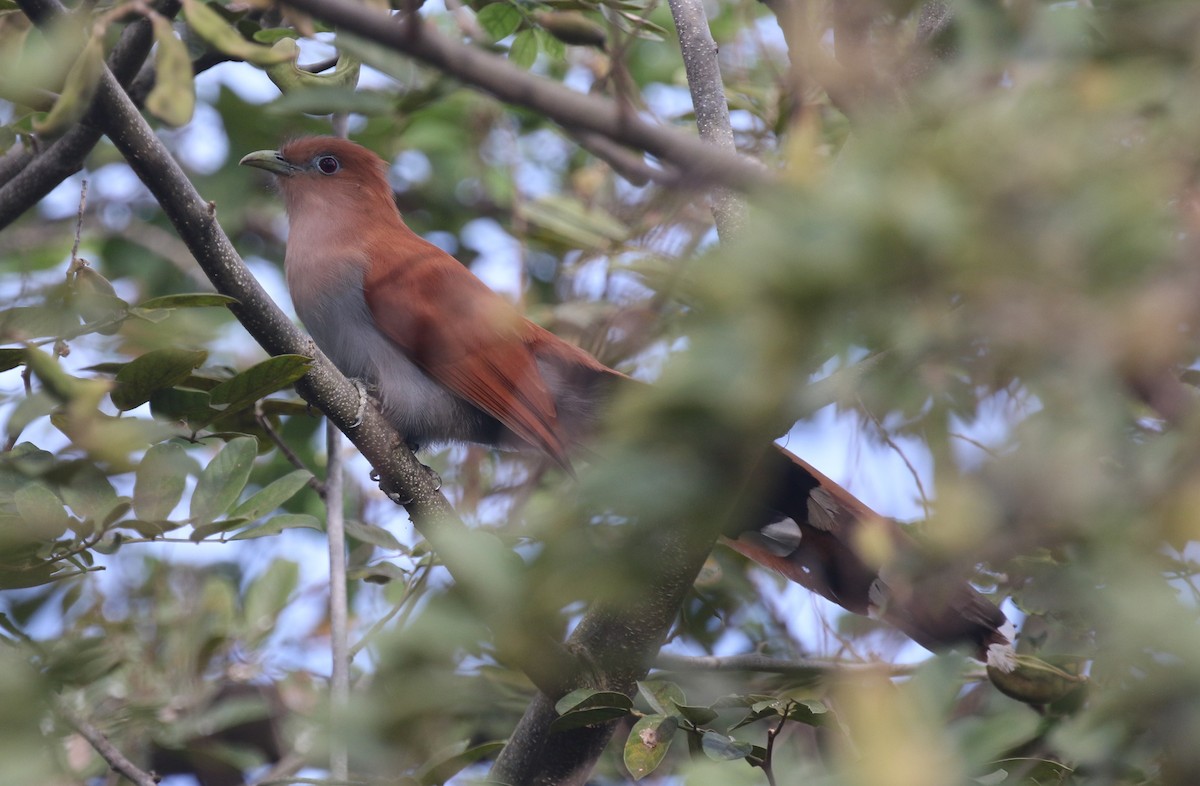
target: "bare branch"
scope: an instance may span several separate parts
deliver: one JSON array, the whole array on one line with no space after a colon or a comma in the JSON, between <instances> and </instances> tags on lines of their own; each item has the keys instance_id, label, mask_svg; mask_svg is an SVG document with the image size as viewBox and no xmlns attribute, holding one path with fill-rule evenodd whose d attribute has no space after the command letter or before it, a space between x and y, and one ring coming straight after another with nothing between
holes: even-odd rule
<instances>
[{"instance_id":1,"label":"bare branch","mask_svg":"<svg viewBox=\"0 0 1200 786\"><path fill-rule=\"evenodd\" d=\"M233 296L239 301L229 308L257 342L272 354L299 354L315 358L309 373L295 385L303 397L321 410L346 434L382 478L381 489L404 501L413 523L440 554L446 567L480 614L492 627L501 656L517 664L545 691L561 694L573 678L577 661L547 637L531 636L517 629L513 620L521 612L497 602L495 588L486 585L476 569L478 558L504 560L509 553L487 536L467 529L434 485L428 473L374 406L359 414L360 392L344 378L309 338L284 315L250 273L215 218L216 206L204 200L160 141L107 67L101 77L92 115L155 198L218 292ZM58 0L18 0L21 7L39 26L51 23L67 12Z\"/></svg>"},{"instance_id":2,"label":"bare branch","mask_svg":"<svg viewBox=\"0 0 1200 786\"><path fill-rule=\"evenodd\" d=\"M74 712L60 699L55 704L55 712L94 748L109 765L111 769L128 779L138 786L158 786L158 779L135 765L102 733L88 721Z\"/></svg>"},{"instance_id":3,"label":"bare branch","mask_svg":"<svg viewBox=\"0 0 1200 786\"><path fill-rule=\"evenodd\" d=\"M797 677L815 677L866 671L874 674L884 670L890 676L903 676L913 672L918 664L896 664L826 659L783 659L754 654L727 656L684 656L661 652L655 662L655 668L670 671L729 671L769 673Z\"/></svg>"},{"instance_id":4,"label":"bare branch","mask_svg":"<svg viewBox=\"0 0 1200 786\"><path fill-rule=\"evenodd\" d=\"M510 103L528 108L568 128L600 134L628 147L643 150L674 166L695 182L718 183L745 190L771 181L767 170L751 160L713 149L697 138L668 127L649 124L611 100L597 95L586 95L523 70L490 53L449 39L431 24L422 22L407 23L363 5L342 0L286 0L285 4L297 8L345 30L408 55Z\"/></svg>"},{"instance_id":5,"label":"bare branch","mask_svg":"<svg viewBox=\"0 0 1200 786\"><path fill-rule=\"evenodd\" d=\"M712 36L702 3L698 0L668 0L677 31L700 138L714 149L736 153L733 131L718 60L718 47ZM718 232L722 239L727 240L745 224L746 206L738 194L728 189L715 189L712 198L712 209Z\"/></svg>"},{"instance_id":6,"label":"bare branch","mask_svg":"<svg viewBox=\"0 0 1200 786\"><path fill-rule=\"evenodd\" d=\"M31 157L13 160L21 164L19 170L8 162L0 170L4 175L0 181L0 230L5 227L34 205L61 182L82 168L84 160L103 135L94 112L100 101L97 97L83 121L54 142L50 147ZM144 18L127 25L107 62L112 74L120 84L126 84L137 74L149 53L153 42L152 26L149 19ZM179 12L179 0L164 0L156 5L156 11L171 18ZM43 24L50 12L34 4L26 13L35 23Z\"/></svg>"}]
</instances>

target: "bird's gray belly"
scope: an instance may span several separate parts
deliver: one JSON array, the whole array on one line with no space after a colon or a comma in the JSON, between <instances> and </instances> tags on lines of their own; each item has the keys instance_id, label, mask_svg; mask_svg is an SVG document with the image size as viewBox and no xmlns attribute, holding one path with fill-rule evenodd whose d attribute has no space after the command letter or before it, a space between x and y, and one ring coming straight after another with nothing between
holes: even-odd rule
<instances>
[{"instance_id":1,"label":"bird's gray belly","mask_svg":"<svg viewBox=\"0 0 1200 786\"><path fill-rule=\"evenodd\" d=\"M405 355L399 347L377 329L360 288L347 286L338 291L325 291L319 305L295 302L297 313L319 347L345 376L366 382L380 402L382 412L407 441L423 445L462 441L495 444L505 431L496 420L452 393L427 375Z\"/></svg>"}]
</instances>

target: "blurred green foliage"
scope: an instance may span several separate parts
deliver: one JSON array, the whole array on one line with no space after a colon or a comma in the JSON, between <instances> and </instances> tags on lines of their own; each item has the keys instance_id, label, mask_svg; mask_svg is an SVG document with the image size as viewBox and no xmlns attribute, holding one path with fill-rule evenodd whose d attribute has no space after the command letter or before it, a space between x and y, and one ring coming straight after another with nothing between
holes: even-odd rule
<instances>
[{"instance_id":1,"label":"blurred green foliage","mask_svg":"<svg viewBox=\"0 0 1200 786\"><path fill-rule=\"evenodd\" d=\"M163 134L237 246L275 288L285 240L281 205L252 174L231 165L243 154L329 125L303 109L353 107L352 136L393 162L398 204L413 227L450 247L463 262L511 272L531 316L625 371L657 378L657 385L618 403L612 427L577 485L526 459L455 447L431 457L461 515L511 544L526 563L479 566L530 630L565 630L590 602L640 593L668 528L724 515L758 445L831 408L859 431L870 456L918 445L924 513L911 527L941 566L979 565L977 583L1022 612L1022 649L1089 677L1087 688L1035 709L987 685L979 668L951 655L895 667L903 642L873 622L802 609L815 625L789 625L797 607L762 601L763 578L726 551L713 554L672 635L688 651L752 651L787 659L816 654L855 664L787 672L681 670L645 687L597 779L675 772L692 784L764 783L763 765L782 783L893 784L983 783L1188 784L1200 782L1200 551L1200 444L1193 389L1200 276L1197 266L1200 4L1162 0L1067 2L957 0L949 27L923 28L936 4L874 0L849 22L831 4L795 2L787 41L806 44L792 65L769 7L746 0L710 7L740 149L781 169L780 183L751 196L750 225L728 245L713 247L711 218L695 195L632 185L554 125L347 36L336 40L375 70L356 95L336 81L274 97L261 71L223 59L298 34L273 9L219 6L213 35L175 25L200 71L192 123ZM76 229L77 178L0 233L4 451L0 458L0 701L0 782L105 783L105 765L64 718L85 717L142 767L227 784L292 752L320 776L331 739L347 741L356 775L436 783L495 753L533 692L526 678L496 659L490 633L455 592L425 544L402 528L356 464L348 500L357 655L353 712L331 727L323 697L328 630L319 565L283 555L311 548L322 502L272 437L319 477L325 465L317 421L289 389L305 368L302 358L265 359L198 278L198 267L106 140L91 153L82 228ZM485 33L479 44L545 78L586 85L688 128L683 69L666 8L624 1L515 4L503 0L464 11ZM21 93L32 86L76 97L90 90L81 30L41 34L10 4L0 3L0 142L69 127L79 106L49 107ZM594 26L581 47L550 13L582 13ZM622 713L603 696L583 696L563 712ZM192 92L175 46L168 45L173 87ZM219 542L219 559L191 561L196 541ZM462 16L435 13L439 27L456 31ZM179 126L179 102L153 112ZM910 476L890 481L916 498Z\"/></svg>"}]
</instances>

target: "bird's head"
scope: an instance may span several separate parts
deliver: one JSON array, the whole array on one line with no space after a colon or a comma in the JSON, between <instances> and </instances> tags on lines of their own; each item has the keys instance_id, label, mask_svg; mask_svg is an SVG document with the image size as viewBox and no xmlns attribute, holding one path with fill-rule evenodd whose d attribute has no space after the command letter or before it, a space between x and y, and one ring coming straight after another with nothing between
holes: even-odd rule
<instances>
[{"instance_id":1,"label":"bird's head","mask_svg":"<svg viewBox=\"0 0 1200 786\"><path fill-rule=\"evenodd\" d=\"M369 212L374 206L395 212L392 191L386 177L386 166L383 160L370 150L344 139L326 136L296 138L276 150L263 150L250 153L241 159L240 164L265 170L274 174L287 204L289 214L294 220L301 214L318 215L344 205L353 207L357 212Z\"/></svg>"}]
</instances>

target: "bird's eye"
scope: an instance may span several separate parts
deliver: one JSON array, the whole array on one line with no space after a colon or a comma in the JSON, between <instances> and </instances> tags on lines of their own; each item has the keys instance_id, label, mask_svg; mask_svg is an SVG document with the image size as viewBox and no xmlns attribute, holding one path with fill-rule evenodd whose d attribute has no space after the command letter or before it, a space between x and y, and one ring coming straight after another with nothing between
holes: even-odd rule
<instances>
[{"instance_id":1,"label":"bird's eye","mask_svg":"<svg viewBox=\"0 0 1200 786\"><path fill-rule=\"evenodd\" d=\"M334 174L340 170L340 162L333 156L329 155L325 155L318 158L316 162L316 166L323 174L330 175Z\"/></svg>"}]
</instances>

